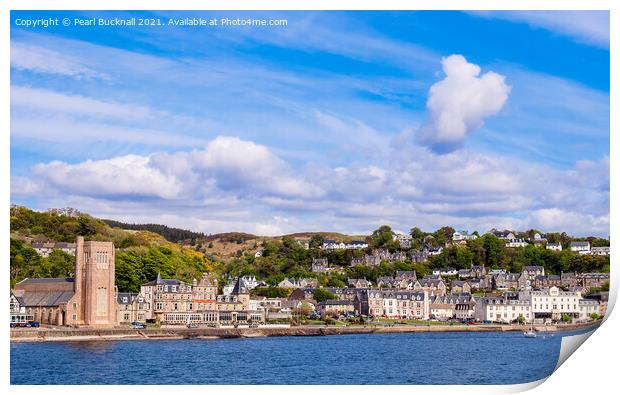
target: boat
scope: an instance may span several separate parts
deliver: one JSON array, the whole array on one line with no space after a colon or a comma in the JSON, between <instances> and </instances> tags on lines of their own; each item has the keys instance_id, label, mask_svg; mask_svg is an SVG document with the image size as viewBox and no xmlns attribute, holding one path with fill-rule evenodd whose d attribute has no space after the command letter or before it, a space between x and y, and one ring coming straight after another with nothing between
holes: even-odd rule
<instances>
[{"instance_id":1,"label":"boat","mask_svg":"<svg viewBox=\"0 0 620 395\"><path fill-rule=\"evenodd\" d=\"M524 337L529 338L536 338L537 336L537 335L533 328L533 327L531 323L530 328L528 331L523 332Z\"/></svg>"}]
</instances>

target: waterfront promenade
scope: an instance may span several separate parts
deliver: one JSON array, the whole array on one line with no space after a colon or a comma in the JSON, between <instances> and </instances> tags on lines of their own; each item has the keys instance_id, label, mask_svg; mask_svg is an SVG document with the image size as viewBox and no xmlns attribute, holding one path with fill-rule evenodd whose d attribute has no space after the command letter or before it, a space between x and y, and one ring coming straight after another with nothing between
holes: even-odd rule
<instances>
[{"instance_id":1,"label":"waterfront promenade","mask_svg":"<svg viewBox=\"0 0 620 395\"><path fill-rule=\"evenodd\" d=\"M311 325L305 326L279 327L237 328L151 328L139 330L127 328L101 329L45 328L30 329L20 328L11 329L11 342L79 341L135 340L154 339L211 339L291 336L319 336L357 334L388 333L445 332L521 332L527 328L522 325L477 324L479 325L407 325L385 326L378 325L326 326ZM533 327L537 332L551 332L577 330L591 327L596 328L601 322L582 324L543 325Z\"/></svg>"}]
</instances>

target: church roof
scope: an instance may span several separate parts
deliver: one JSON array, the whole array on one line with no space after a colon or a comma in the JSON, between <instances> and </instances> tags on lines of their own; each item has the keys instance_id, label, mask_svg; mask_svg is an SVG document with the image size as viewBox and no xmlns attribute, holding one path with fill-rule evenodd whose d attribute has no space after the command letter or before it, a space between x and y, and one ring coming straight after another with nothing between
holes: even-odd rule
<instances>
[{"instance_id":1,"label":"church roof","mask_svg":"<svg viewBox=\"0 0 620 395\"><path fill-rule=\"evenodd\" d=\"M72 291L25 291L21 297L23 301L23 306L30 307L54 307L67 302L76 294Z\"/></svg>"},{"instance_id":2,"label":"church roof","mask_svg":"<svg viewBox=\"0 0 620 395\"><path fill-rule=\"evenodd\" d=\"M42 284L63 283L70 283L74 282L74 278L27 278L18 283L21 284L25 285L29 284Z\"/></svg>"}]
</instances>

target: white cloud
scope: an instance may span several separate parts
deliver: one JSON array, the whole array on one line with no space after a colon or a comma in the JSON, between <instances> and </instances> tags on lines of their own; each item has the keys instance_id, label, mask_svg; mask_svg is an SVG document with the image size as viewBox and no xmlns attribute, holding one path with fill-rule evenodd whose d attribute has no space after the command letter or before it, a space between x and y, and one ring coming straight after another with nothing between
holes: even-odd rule
<instances>
[{"instance_id":1,"label":"white cloud","mask_svg":"<svg viewBox=\"0 0 620 395\"><path fill-rule=\"evenodd\" d=\"M578 41L609 49L610 37L610 16L609 11L594 11L590 10L586 11L582 10L577 11L561 10L554 11L473 11L470 13L485 17L490 17L526 23L533 27L542 28L556 33L574 38Z\"/></svg>"},{"instance_id":2,"label":"white cloud","mask_svg":"<svg viewBox=\"0 0 620 395\"><path fill-rule=\"evenodd\" d=\"M115 118L127 120L142 120L154 117L153 111L144 106L127 103L122 103L108 102L78 95L66 94L43 89L39 89L21 86L11 86L11 106L12 110L17 110L24 109L31 113L35 111L40 114L41 111L48 113L67 113L77 116L87 116L101 118Z\"/></svg>"},{"instance_id":3,"label":"white cloud","mask_svg":"<svg viewBox=\"0 0 620 395\"><path fill-rule=\"evenodd\" d=\"M147 197L169 200L200 200L213 195L221 195L251 197L271 196L290 197L315 197L321 194L321 189L304 181L302 177L293 175L288 165L264 146L236 138L219 136L208 143L205 149L188 152L181 151L174 153L155 153L147 156L129 155L102 160L89 160L75 165L59 161L34 165L33 171L42 183L51 185L60 192L86 196L118 197L123 196Z\"/></svg>"},{"instance_id":4,"label":"white cloud","mask_svg":"<svg viewBox=\"0 0 620 395\"><path fill-rule=\"evenodd\" d=\"M520 229L539 228L545 231L561 230L578 234L607 234L609 225L609 159L605 157L598 161L579 161L572 169L560 171L544 166L493 155L474 153L465 149L446 154L438 154L410 143L393 149L382 165L352 164L338 167L308 168L293 171L291 166L265 146L237 138L220 136L212 140L201 150L151 154L147 156L128 155L105 160L70 164L56 161L35 166L32 178L14 180L13 194L39 197L44 206L80 204L76 208L96 214L125 220L154 222L159 218L167 225L188 227L209 233L236 230L267 234L314 230L330 230L348 232L368 232L384 222L398 229L417 226L430 230L446 225L483 231L494 227Z\"/></svg>"},{"instance_id":5,"label":"white cloud","mask_svg":"<svg viewBox=\"0 0 620 395\"><path fill-rule=\"evenodd\" d=\"M204 151L195 151L189 156L196 172L205 171L216 180L219 187L225 190L231 189L236 190L242 189L251 194L256 192L286 196L315 196L321 193L318 189L304 181L299 175L294 176L287 164L275 155L265 146L249 141L245 141L235 137L226 137L220 136L209 142Z\"/></svg>"},{"instance_id":6,"label":"white cloud","mask_svg":"<svg viewBox=\"0 0 620 395\"><path fill-rule=\"evenodd\" d=\"M481 70L479 66L468 62L462 55L452 55L442 59L443 70L446 76L442 81L436 83L430 88L427 103L428 119L419 132L418 138L420 142L438 152L448 152L460 147L468 135L482 126L485 118L500 112L507 99L511 88L504 82L505 77L494 72L490 71L480 75Z\"/></svg>"},{"instance_id":7,"label":"white cloud","mask_svg":"<svg viewBox=\"0 0 620 395\"><path fill-rule=\"evenodd\" d=\"M67 193L89 196L144 196L164 198L173 198L178 194L180 187L177 180L152 167L149 158L136 155L129 155L106 160L92 161L91 160L77 164L70 164L59 161L35 165L32 172L57 189Z\"/></svg>"},{"instance_id":8,"label":"white cloud","mask_svg":"<svg viewBox=\"0 0 620 395\"><path fill-rule=\"evenodd\" d=\"M29 179L25 177L16 176L12 176L10 180L11 196L20 197L29 197L33 196L41 191L38 184Z\"/></svg>"},{"instance_id":9,"label":"white cloud","mask_svg":"<svg viewBox=\"0 0 620 395\"><path fill-rule=\"evenodd\" d=\"M610 219L609 214L599 215L595 215L585 212L577 212L564 210L559 208L554 207L531 211L528 222L532 228L544 229L545 231L566 232L570 234L584 234L584 229L588 229L589 234L598 234L606 237L609 233Z\"/></svg>"},{"instance_id":10,"label":"white cloud","mask_svg":"<svg viewBox=\"0 0 620 395\"><path fill-rule=\"evenodd\" d=\"M72 77L77 78L96 78L107 79L106 75L98 72L86 66L78 59L40 46L12 41L11 44L11 66L17 69L31 71L39 73L52 74Z\"/></svg>"},{"instance_id":11,"label":"white cloud","mask_svg":"<svg viewBox=\"0 0 620 395\"><path fill-rule=\"evenodd\" d=\"M175 134L162 130L111 124L103 122L77 119L62 115L34 116L30 117L24 116L16 116L11 123L11 138L22 139L22 144L30 144L37 142L69 144L73 147L82 144L91 144L99 142L113 142L154 146L183 147L193 146L202 144L206 140L180 134Z\"/></svg>"}]
</instances>

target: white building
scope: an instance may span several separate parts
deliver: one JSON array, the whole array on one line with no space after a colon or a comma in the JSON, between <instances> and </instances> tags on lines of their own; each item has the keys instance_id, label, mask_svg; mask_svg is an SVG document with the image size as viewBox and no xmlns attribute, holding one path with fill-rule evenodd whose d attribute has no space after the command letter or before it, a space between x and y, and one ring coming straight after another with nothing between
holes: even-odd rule
<instances>
[{"instance_id":1,"label":"white building","mask_svg":"<svg viewBox=\"0 0 620 395\"><path fill-rule=\"evenodd\" d=\"M367 242L359 240L355 240L345 243L345 249L363 249L368 247L369 246Z\"/></svg>"},{"instance_id":2,"label":"white building","mask_svg":"<svg viewBox=\"0 0 620 395\"><path fill-rule=\"evenodd\" d=\"M242 284L240 284L248 290L248 291L253 289L259 286L266 285L263 281L257 281L255 276L242 276L240 280L241 280Z\"/></svg>"},{"instance_id":3,"label":"white building","mask_svg":"<svg viewBox=\"0 0 620 395\"><path fill-rule=\"evenodd\" d=\"M522 315L526 322L531 322L533 318L532 310L532 306L529 300L509 299L502 297L482 297L476 299L476 305L474 311L475 318L479 321L488 321L504 323L510 323L516 321Z\"/></svg>"},{"instance_id":4,"label":"white building","mask_svg":"<svg viewBox=\"0 0 620 395\"><path fill-rule=\"evenodd\" d=\"M546 235L535 232L537 233L534 233L533 241L536 245L537 244L543 243L547 241Z\"/></svg>"},{"instance_id":5,"label":"white building","mask_svg":"<svg viewBox=\"0 0 620 395\"><path fill-rule=\"evenodd\" d=\"M600 304L598 300L592 299L580 299L579 302L579 320L584 321L591 320L591 314L601 315L600 308Z\"/></svg>"},{"instance_id":6,"label":"white building","mask_svg":"<svg viewBox=\"0 0 620 395\"><path fill-rule=\"evenodd\" d=\"M546 248L546 249L556 251L562 251L562 247L561 243L547 243Z\"/></svg>"},{"instance_id":7,"label":"white building","mask_svg":"<svg viewBox=\"0 0 620 395\"><path fill-rule=\"evenodd\" d=\"M433 269L432 274L435 276L454 276L458 275L458 271L456 268L448 267L441 267L443 268L439 268Z\"/></svg>"},{"instance_id":8,"label":"white building","mask_svg":"<svg viewBox=\"0 0 620 395\"><path fill-rule=\"evenodd\" d=\"M455 241L462 241L475 240L478 236L474 234L469 234L468 231L462 230L460 231L455 231L453 234L452 240Z\"/></svg>"},{"instance_id":9,"label":"white building","mask_svg":"<svg viewBox=\"0 0 620 395\"><path fill-rule=\"evenodd\" d=\"M340 242L333 240L325 240L322 246L323 249L331 250L338 249L345 249L345 245L346 246L344 242Z\"/></svg>"},{"instance_id":10,"label":"white building","mask_svg":"<svg viewBox=\"0 0 620 395\"><path fill-rule=\"evenodd\" d=\"M455 312L454 310L454 306L450 304L446 303L432 303L429 305L430 313L430 317L438 319L449 319L453 317Z\"/></svg>"},{"instance_id":11,"label":"white building","mask_svg":"<svg viewBox=\"0 0 620 395\"><path fill-rule=\"evenodd\" d=\"M570 243L570 247L571 251L584 255L585 254L590 254L590 242L586 241L575 241Z\"/></svg>"},{"instance_id":12,"label":"white building","mask_svg":"<svg viewBox=\"0 0 620 395\"><path fill-rule=\"evenodd\" d=\"M524 247L528 245L528 243L523 239L512 238L514 239L508 239L505 246L508 248L515 248Z\"/></svg>"},{"instance_id":13,"label":"white building","mask_svg":"<svg viewBox=\"0 0 620 395\"><path fill-rule=\"evenodd\" d=\"M443 251L443 247L439 246L436 247L432 246L428 246L423 249L425 250L428 256L433 256L440 255Z\"/></svg>"},{"instance_id":14,"label":"white building","mask_svg":"<svg viewBox=\"0 0 620 395\"><path fill-rule=\"evenodd\" d=\"M231 295L236 283L236 280L232 279L227 284L223 286L223 292L222 290L223 295Z\"/></svg>"},{"instance_id":15,"label":"white building","mask_svg":"<svg viewBox=\"0 0 620 395\"><path fill-rule=\"evenodd\" d=\"M609 256L610 254L610 247L592 247L590 252L591 252L592 255Z\"/></svg>"},{"instance_id":16,"label":"white building","mask_svg":"<svg viewBox=\"0 0 620 395\"><path fill-rule=\"evenodd\" d=\"M325 240L321 248L328 250L349 249L363 249L369 247L368 243L362 240L355 240L347 242L340 242L333 240Z\"/></svg>"},{"instance_id":17,"label":"white building","mask_svg":"<svg viewBox=\"0 0 620 395\"><path fill-rule=\"evenodd\" d=\"M572 317L577 318L580 312L579 303L582 297L580 292L566 291L562 291L557 287L553 286L546 290L536 291L532 291L520 293L519 298L531 298L532 311L535 318L550 318L554 320L560 320L563 314L567 314Z\"/></svg>"}]
</instances>

